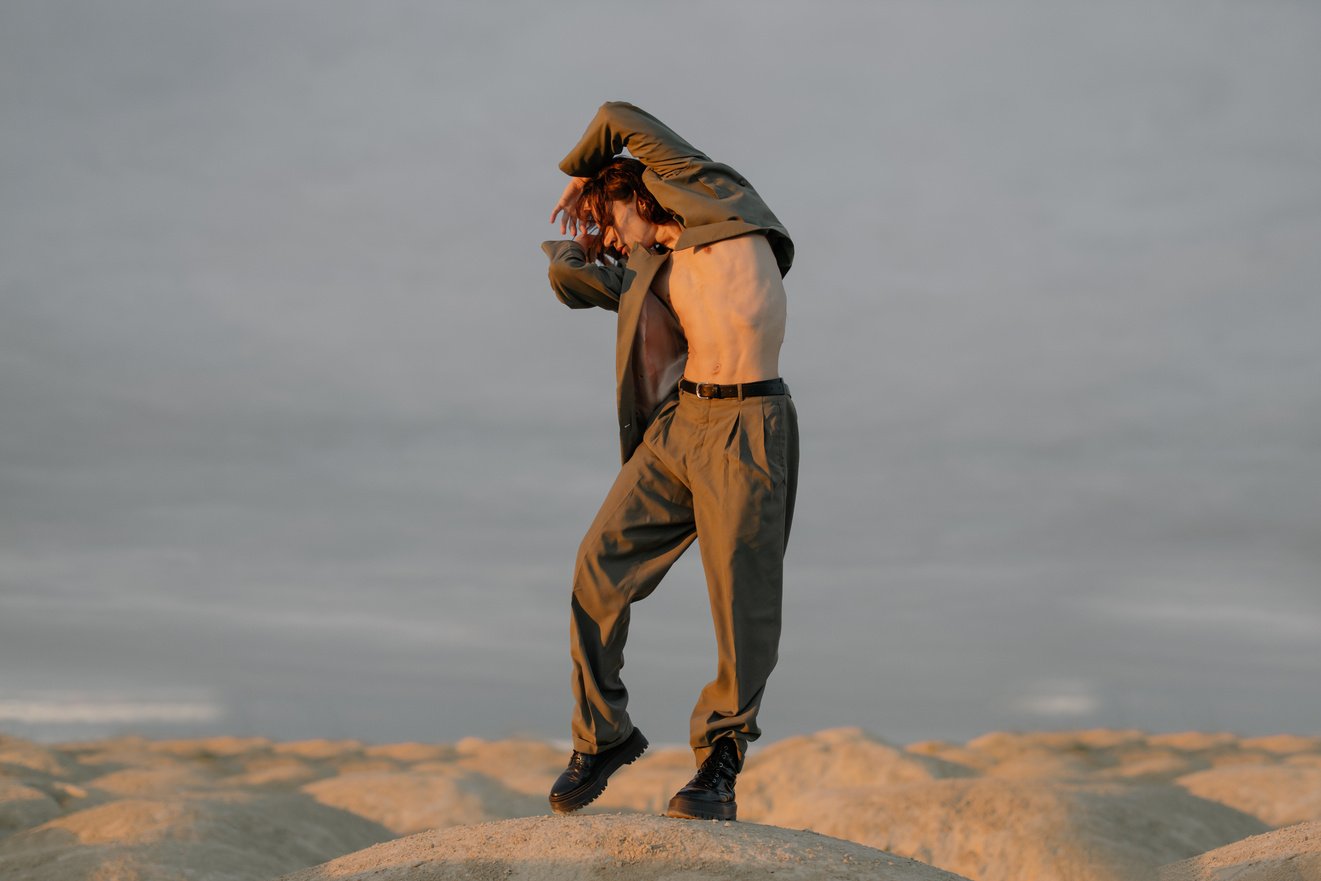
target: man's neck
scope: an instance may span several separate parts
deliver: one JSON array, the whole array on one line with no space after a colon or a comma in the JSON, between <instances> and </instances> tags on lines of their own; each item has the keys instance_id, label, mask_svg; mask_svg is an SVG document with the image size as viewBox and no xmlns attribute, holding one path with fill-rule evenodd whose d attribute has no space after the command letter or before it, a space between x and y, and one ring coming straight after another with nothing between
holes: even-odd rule
<instances>
[{"instance_id":1,"label":"man's neck","mask_svg":"<svg viewBox=\"0 0 1321 881\"><path fill-rule=\"evenodd\" d=\"M656 236L656 243L665 246L669 251L674 249L683 230L682 226L677 223L658 224Z\"/></svg>"}]
</instances>

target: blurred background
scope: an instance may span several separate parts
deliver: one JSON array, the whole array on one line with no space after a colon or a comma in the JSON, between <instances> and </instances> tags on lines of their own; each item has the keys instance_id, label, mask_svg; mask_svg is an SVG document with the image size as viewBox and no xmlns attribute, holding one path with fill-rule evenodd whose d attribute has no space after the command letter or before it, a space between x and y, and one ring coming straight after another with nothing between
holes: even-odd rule
<instances>
[{"instance_id":1,"label":"blurred background","mask_svg":"<svg viewBox=\"0 0 1321 881\"><path fill-rule=\"evenodd\" d=\"M632 100L750 179L795 237L783 363L803 430L800 493L786 567L785 632L760 719L767 739L855 724L893 741L967 738L988 730L1098 727L1321 733L1321 112L1321 6L1295 2L829 2L609 3L5 2L0 16L0 731L44 740L218 733L429 741L522 734L568 740L568 583L575 549L617 471L612 313L564 309L549 291L539 241L559 235L546 219L565 181L556 167L604 99ZM685 743L689 709L716 666L705 586L696 548L635 611L625 670L635 719L654 742Z\"/></svg>"}]
</instances>

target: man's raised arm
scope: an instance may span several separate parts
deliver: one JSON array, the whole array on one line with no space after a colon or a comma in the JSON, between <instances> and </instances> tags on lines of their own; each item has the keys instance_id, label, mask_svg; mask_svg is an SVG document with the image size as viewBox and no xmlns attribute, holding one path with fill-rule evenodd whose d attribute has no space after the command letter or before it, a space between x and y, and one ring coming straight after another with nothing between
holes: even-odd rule
<instances>
[{"instance_id":1,"label":"man's raised arm","mask_svg":"<svg viewBox=\"0 0 1321 881\"><path fill-rule=\"evenodd\" d=\"M585 251L579 242L573 240L545 241L541 249L550 259L548 278L553 291L560 301L571 308L586 308L594 306L612 311L618 311L625 269L618 265L603 265L588 260Z\"/></svg>"},{"instance_id":2,"label":"man's raised arm","mask_svg":"<svg viewBox=\"0 0 1321 881\"><path fill-rule=\"evenodd\" d=\"M559 164L561 170L574 177L590 177L624 149L662 178L681 171L694 161L711 161L707 157L654 116L627 102L606 102L601 106L579 142Z\"/></svg>"}]
</instances>

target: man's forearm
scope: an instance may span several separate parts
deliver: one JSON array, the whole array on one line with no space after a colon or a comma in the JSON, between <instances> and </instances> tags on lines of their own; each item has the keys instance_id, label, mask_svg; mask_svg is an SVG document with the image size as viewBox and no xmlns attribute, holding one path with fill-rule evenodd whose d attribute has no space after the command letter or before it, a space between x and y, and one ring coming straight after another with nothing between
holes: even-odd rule
<instances>
[{"instance_id":1,"label":"man's forearm","mask_svg":"<svg viewBox=\"0 0 1321 881\"><path fill-rule=\"evenodd\" d=\"M604 266L588 260L582 246L571 240L553 240L542 243L542 249L551 260L548 270L548 280L558 300L572 308L586 308L594 306L618 312L624 269L618 266Z\"/></svg>"},{"instance_id":2,"label":"man's forearm","mask_svg":"<svg viewBox=\"0 0 1321 881\"><path fill-rule=\"evenodd\" d=\"M694 161L710 161L707 157L654 116L627 102L607 102L601 106L578 143L559 164L560 169L571 176L580 177L592 176L626 148L630 154L641 161L657 174L664 177L677 173Z\"/></svg>"}]
</instances>

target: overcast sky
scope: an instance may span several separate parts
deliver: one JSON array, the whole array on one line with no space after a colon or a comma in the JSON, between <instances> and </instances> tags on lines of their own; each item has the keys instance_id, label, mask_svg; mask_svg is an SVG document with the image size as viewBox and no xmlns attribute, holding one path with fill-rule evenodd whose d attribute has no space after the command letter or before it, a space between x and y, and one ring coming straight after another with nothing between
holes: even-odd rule
<instances>
[{"instance_id":1,"label":"overcast sky","mask_svg":"<svg viewBox=\"0 0 1321 881\"><path fill-rule=\"evenodd\" d=\"M976 2L498 3L6 2L0 21L0 731L52 740L130 731L438 741L517 734L569 737L568 581L575 548L618 469L613 402L614 315L564 309L548 290L540 244L563 179L556 166L604 99L632 100L752 180L797 243L783 366L801 418L803 470L786 574L785 636L760 719L767 738L855 724L893 741L969 737L990 729L1094 727L1321 732L1321 59L1321 6L1295 2ZM685 742L689 709L716 665L704 583L695 549L635 612L626 670L635 720L657 742Z\"/></svg>"}]
</instances>

